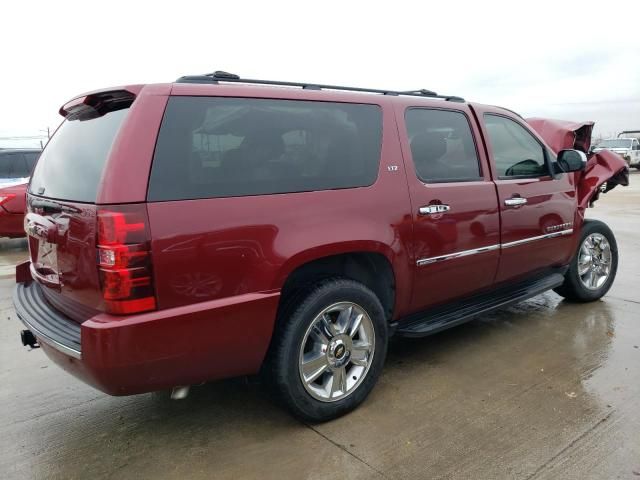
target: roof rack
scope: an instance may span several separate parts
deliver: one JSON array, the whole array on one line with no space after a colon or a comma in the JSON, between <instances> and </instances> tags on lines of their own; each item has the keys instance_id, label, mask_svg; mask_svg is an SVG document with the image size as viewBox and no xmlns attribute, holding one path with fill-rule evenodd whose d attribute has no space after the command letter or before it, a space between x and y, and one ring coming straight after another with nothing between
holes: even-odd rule
<instances>
[{"instance_id":1,"label":"roof rack","mask_svg":"<svg viewBox=\"0 0 640 480\"><path fill-rule=\"evenodd\" d=\"M258 84L263 85L286 86L298 87L303 89L314 90L340 90L344 91L374 93L395 96L401 95L443 99L447 101L458 102L465 102L464 98L458 96L444 95L439 95L432 91L426 89L403 91L398 91L329 85L279 81L248 79L241 78L237 75L222 71L217 71L209 74L184 76L177 79L175 83L210 83L217 84L221 82L228 83Z\"/></svg>"}]
</instances>

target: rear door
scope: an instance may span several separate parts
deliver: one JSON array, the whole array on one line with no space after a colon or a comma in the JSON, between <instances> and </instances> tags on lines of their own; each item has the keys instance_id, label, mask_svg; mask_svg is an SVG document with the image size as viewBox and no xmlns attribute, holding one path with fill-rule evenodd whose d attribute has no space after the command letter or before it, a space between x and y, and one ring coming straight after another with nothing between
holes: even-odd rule
<instances>
[{"instance_id":1,"label":"rear door","mask_svg":"<svg viewBox=\"0 0 640 480\"><path fill-rule=\"evenodd\" d=\"M491 179L485 155L478 142L479 132L468 107L463 105L430 108L419 104L414 104L408 99L406 105L398 105L396 110L412 205L414 236L415 269L412 310L420 310L488 287L493 283L498 264L499 252L499 217L495 187Z\"/></svg>"},{"instance_id":2,"label":"rear door","mask_svg":"<svg viewBox=\"0 0 640 480\"><path fill-rule=\"evenodd\" d=\"M551 175L551 162L555 155L526 124L524 120L501 109L473 105L478 115L485 140L497 189L501 220L501 258L496 282L513 279L533 272L568 263L573 251L574 222L577 209L577 197L573 174Z\"/></svg>"}]
</instances>

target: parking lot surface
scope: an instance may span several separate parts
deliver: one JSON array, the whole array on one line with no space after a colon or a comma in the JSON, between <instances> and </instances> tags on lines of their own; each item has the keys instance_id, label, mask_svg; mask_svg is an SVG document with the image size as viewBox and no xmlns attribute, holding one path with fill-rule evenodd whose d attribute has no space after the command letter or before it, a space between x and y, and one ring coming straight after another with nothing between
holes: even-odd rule
<instances>
[{"instance_id":1,"label":"parking lot surface","mask_svg":"<svg viewBox=\"0 0 640 480\"><path fill-rule=\"evenodd\" d=\"M51 363L40 350L29 351L20 345L18 333L21 328L11 306L13 264L27 257L25 240L0 240L0 477L10 479L51 478L71 479L104 478L204 478L350 479L354 478L585 479L640 479L640 172L631 173L631 187L617 189L605 195L588 214L609 223L618 238L620 254L619 277L604 300L589 304L570 304L551 292L426 339L393 341L383 376L367 401L351 415L321 425L305 425L293 419L274 402L260 385L248 379L236 379L195 387L187 399L173 402L165 392L118 398L107 396L81 383Z\"/></svg>"}]
</instances>

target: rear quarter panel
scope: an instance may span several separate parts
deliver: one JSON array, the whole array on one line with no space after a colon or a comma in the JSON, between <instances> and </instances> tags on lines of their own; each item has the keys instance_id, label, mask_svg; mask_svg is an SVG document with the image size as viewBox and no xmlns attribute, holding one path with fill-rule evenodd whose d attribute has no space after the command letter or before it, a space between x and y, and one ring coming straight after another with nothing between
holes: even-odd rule
<instances>
[{"instance_id":1,"label":"rear quarter panel","mask_svg":"<svg viewBox=\"0 0 640 480\"><path fill-rule=\"evenodd\" d=\"M378 178L372 186L360 188L255 196L148 203L157 294L160 308L168 308L255 292L279 291L290 272L312 260L341 253L360 251L381 253L391 262L396 278L396 303L395 316L406 313L411 293L412 260L409 250L412 229L408 191L392 108L386 99L381 98L379 104L383 112L383 140ZM200 92L198 86L189 86L181 91L186 95ZM296 95L293 99L311 100L318 93L310 92L304 99ZM285 90L278 98L294 96ZM217 87L232 96L236 91ZM337 101L323 94L322 100ZM363 97L352 97L361 103Z\"/></svg>"},{"instance_id":2,"label":"rear quarter panel","mask_svg":"<svg viewBox=\"0 0 640 480\"><path fill-rule=\"evenodd\" d=\"M156 84L143 87L136 97L113 143L98 191L96 204L138 203L146 200L148 178L151 166L156 139L171 88L169 84Z\"/></svg>"}]
</instances>

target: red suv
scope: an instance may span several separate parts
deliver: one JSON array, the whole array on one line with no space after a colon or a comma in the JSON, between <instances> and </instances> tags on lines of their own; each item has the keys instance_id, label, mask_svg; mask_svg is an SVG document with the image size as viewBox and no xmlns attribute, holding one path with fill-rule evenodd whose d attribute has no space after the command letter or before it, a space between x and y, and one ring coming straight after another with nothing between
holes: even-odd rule
<instances>
[{"instance_id":1,"label":"red suv","mask_svg":"<svg viewBox=\"0 0 640 480\"><path fill-rule=\"evenodd\" d=\"M604 296L614 280L618 259L615 237L603 223L584 220L585 208L600 195L600 185L626 184L628 171L622 159L606 151L586 162L592 123L574 125L537 120L531 124L507 109L477 104L425 90L400 92L253 80L219 72L209 75L184 77L172 84L137 85L97 91L75 98L59 110L66 119L45 148L30 181L26 222L31 261L18 266L14 303L17 314L27 327L22 333L23 344L42 347L55 362L84 381L109 394L124 395L174 388L174 396L183 396L191 384L263 371L285 404L299 417L317 422L344 414L364 400L380 376L390 335L424 336L461 323L476 315L554 289L569 300L590 301Z\"/></svg>"},{"instance_id":2,"label":"red suv","mask_svg":"<svg viewBox=\"0 0 640 480\"><path fill-rule=\"evenodd\" d=\"M40 149L6 149L0 148L0 237L16 238L25 236L24 225L23 226L26 204L26 192L28 179L40 153Z\"/></svg>"}]
</instances>

